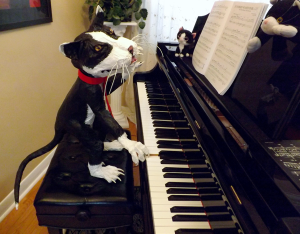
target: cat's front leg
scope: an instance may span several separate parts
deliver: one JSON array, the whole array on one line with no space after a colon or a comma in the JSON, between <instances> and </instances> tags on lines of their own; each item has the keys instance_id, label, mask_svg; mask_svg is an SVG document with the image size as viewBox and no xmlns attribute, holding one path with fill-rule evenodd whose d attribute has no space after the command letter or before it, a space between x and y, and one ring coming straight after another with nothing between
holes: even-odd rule
<instances>
[{"instance_id":1,"label":"cat's front leg","mask_svg":"<svg viewBox=\"0 0 300 234\"><path fill-rule=\"evenodd\" d=\"M125 133L117 139L122 144L124 148L128 150L132 157L132 161L137 165L139 162L139 160L143 162L145 160L145 156L148 156L149 154L147 147L140 142L134 141L128 139L126 133Z\"/></svg>"},{"instance_id":2,"label":"cat's front leg","mask_svg":"<svg viewBox=\"0 0 300 234\"><path fill-rule=\"evenodd\" d=\"M104 142L104 151L120 151L125 148L123 146L119 141L115 140L114 141L108 142Z\"/></svg>"},{"instance_id":3,"label":"cat's front leg","mask_svg":"<svg viewBox=\"0 0 300 234\"><path fill-rule=\"evenodd\" d=\"M91 176L104 179L109 183L113 182L116 183L116 180L121 180L119 176L122 175L124 175L123 170L114 166L109 165L105 166L103 166L104 164L103 162L98 165L92 165L88 164L88 166Z\"/></svg>"}]
</instances>

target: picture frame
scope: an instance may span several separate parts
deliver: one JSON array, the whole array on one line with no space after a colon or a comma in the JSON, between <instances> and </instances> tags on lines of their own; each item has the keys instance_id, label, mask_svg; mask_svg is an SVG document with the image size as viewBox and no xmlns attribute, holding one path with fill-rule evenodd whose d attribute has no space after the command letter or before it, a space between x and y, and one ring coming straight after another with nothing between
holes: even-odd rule
<instances>
[{"instance_id":1,"label":"picture frame","mask_svg":"<svg viewBox=\"0 0 300 234\"><path fill-rule=\"evenodd\" d=\"M0 0L0 31L4 31L13 29L20 28L52 22L52 17L51 4L50 0Z\"/></svg>"}]
</instances>

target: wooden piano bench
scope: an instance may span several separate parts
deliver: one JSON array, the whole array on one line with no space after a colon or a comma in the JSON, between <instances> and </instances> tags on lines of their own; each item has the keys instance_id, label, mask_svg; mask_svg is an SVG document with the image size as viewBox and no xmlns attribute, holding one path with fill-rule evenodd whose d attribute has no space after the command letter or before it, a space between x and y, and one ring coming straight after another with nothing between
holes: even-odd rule
<instances>
[{"instance_id":1,"label":"wooden piano bench","mask_svg":"<svg viewBox=\"0 0 300 234\"><path fill-rule=\"evenodd\" d=\"M133 189L133 174L131 157L126 150L120 151L108 151L104 152L104 163L107 165L112 165L124 170L124 175L120 176L121 180L114 183L108 183L104 180L90 176L87 166L88 160L88 155L80 143L74 138L67 136L63 140L58 146L46 174L41 186L35 198L34 204L38 220L40 226L47 226L50 234L58 233L63 234L62 229L90 230L110 228L117 233L127 233L127 227L132 224L133 216Z\"/></svg>"}]
</instances>

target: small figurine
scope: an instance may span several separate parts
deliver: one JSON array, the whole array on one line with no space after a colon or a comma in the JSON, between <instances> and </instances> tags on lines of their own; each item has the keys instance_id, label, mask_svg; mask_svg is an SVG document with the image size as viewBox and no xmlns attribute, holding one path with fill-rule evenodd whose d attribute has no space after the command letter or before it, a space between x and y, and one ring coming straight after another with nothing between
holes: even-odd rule
<instances>
[{"instance_id":1,"label":"small figurine","mask_svg":"<svg viewBox=\"0 0 300 234\"><path fill-rule=\"evenodd\" d=\"M178 57L178 56L183 57L185 56L188 57L191 55L191 50L194 44L194 40L196 35L196 33L191 33L190 31L186 30L182 27L181 27L177 35L177 39L179 43L179 44L175 52L175 56Z\"/></svg>"}]
</instances>

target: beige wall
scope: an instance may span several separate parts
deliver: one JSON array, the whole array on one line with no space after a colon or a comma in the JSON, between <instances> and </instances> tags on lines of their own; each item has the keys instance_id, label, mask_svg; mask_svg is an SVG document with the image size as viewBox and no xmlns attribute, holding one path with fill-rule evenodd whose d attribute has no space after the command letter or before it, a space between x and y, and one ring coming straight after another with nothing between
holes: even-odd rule
<instances>
[{"instance_id":1,"label":"beige wall","mask_svg":"<svg viewBox=\"0 0 300 234\"><path fill-rule=\"evenodd\" d=\"M65 96L76 78L77 71L72 66L69 59L65 57L58 51L58 47L61 43L71 41L80 33L84 31L88 23L82 9L85 1L63 0L51 0L52 8L53 22L47 24L0 32L0 147L0 203L13 189L15 174L20 163L27 155L45 145L52 139L54 132L54 124L57 111ZM35 167L39 164L44 156L30 162L24 173L23 178Z\"/></svg>"}]
</instances>

